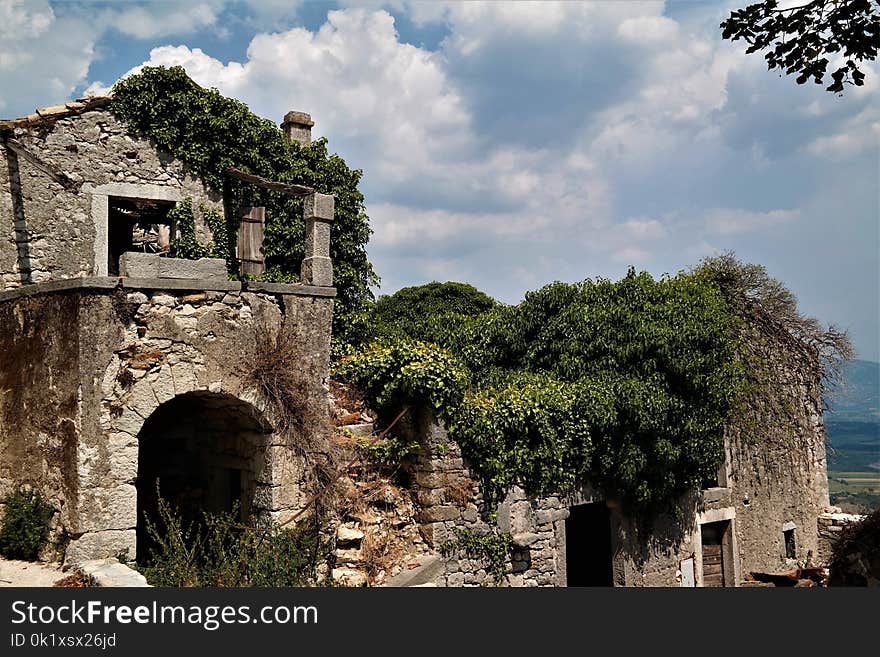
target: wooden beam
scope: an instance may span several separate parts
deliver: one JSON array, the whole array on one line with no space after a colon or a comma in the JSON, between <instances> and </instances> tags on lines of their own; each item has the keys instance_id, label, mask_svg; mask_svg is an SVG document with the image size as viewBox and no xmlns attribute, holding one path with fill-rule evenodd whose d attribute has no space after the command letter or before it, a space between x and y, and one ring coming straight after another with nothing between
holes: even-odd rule
<instances>
[{"instance_id":1,"label":"wooden beam","mask_svg":"<svg viewBox=\"0 0 880 657\"><path fill-rule=\"evenodd\" d=\"M314 188L301 185L277 182L268 180L259 176L247 173L231 166L230 168L226 169L226 174L231 177L263 187L278 192L293 196L301 197L314 193Z\"/></svg>"},{"instance_id":2,"label":"wooden beam","mask_svg":"<svg viewBox=\"0 0 880 657\"><path fill-rule=\"evenodd\" d=\"M10 150L20 157L28 161L35 167L47 175L54 181L66 189L78 194L82 184L77 182L51 165L43 161L38 157L27 150L23 144L12 138L6 138L2 143Z\"/></svg>"}]
</instances>

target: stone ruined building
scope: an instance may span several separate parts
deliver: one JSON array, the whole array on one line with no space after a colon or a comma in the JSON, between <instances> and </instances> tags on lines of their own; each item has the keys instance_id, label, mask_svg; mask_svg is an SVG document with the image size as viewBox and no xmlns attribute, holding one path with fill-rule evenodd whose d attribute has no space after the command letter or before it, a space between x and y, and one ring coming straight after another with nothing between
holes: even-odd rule
<instances>
[{"instance_id":1,"label":"stone ruined building","mask_svg":"<svg viewBox=\"0 0 880 657\"><path fill-rule=\"evenodd\" d=\"M290 190L303 196L308 242L301 285L229 281L224 260L189 261L160 257L176 227L167 222L168 209L185 199L222 210L223 199L189 174L184 164L133 134L106 109L110 99L98 97L41 110L26 118L0 123L0 463L0 496L23 484L40 491L57 510L53 534L67 539L66 559L73 561L125 554L132 559L145 539L141 512L155 507L155 477L161 479L163 496L182 504L185 510L225 510L239 500L242 513L261 512L283 521L303 507L309 472L273 427L279 424L276 412L249 378L248 368L268 345L284 344L294 351L303 402L318 410L297 431L318 451L328 438L326 407L333 296L329 241L334 199L304 187ZM310 127L306 116L292 114L284 130L300 140ZM211 232L197 215L197 233L206 242Z\"/></svg>"},{"instance_id":2,"label":"stone ruined building","mask_svg":"<svg viewBox=\"0 0 880 657\"><path fill-rule=\"evenodd\" d=\"M509 490L497 508L497 518L487 522L482 513L485 507L478 478L473 476L457 444L451 441L444 427L428 412L420 412L410 428L422 445L414 466L423 536L435 548L455 538L455 529L467 528L479 535L499 531L512 534L513 545L506 578L512 586L741 586L751 572L773 572L826 564L821 559L828 553L827 540L819 535L818 520L830 517L826 473L824 435L817 384L801 388L803 415L799 449L783 446L772 448L744 441L726 440L725 463L719 470L717 485L695 492L682 501L682 516L661 515L646 521L629 516L620 505L586 488L573 495L531 496L517 486ZM446 560L433 576L438 583L453 586L483 584L491 579L483 562L462 556ZM472 491L462 504L461 489Z\"/></svg>"},{"instance_id":3,"label":"stone ruined building","mask_svg":"<svg viewBox=\"0 0 880 657\"><path fill-rule=\"evenodd\" d=\"M37 489L59 510L53 521L56 535L67 536L67 561L137 554L144 544L143 512L155 508L155 478L161 479L163 495L189 509L225 510L238 501L242 511L288 520L306 505L312 477L309 466L276 429L283 421L249 374L249 365L277 343L293 348L303 406L312 410L298 427L299 441L318 453L329 448L328 386L333 287L328 243L333 199L300 187L289 191L303 195L308 238L301 285L229 281L223 260L186 261L160 257L176 227L167 220L168 209L185 199L222 210L224 200L187 172L184 164L131 132L107 110L108 98L93 98L39 111L30 117L0 123L0 457L0 497L21 484ZM658 516L649 525L627 516L620 506L585 489L572 496L530 496L518 488L511 489L488 521L480 483L442 426L429 412L411 412L402 426L422 447L411 463L407 512L382 525L416 539L388 572L387 584L456 586L494 583L485 560L464 554L439 554L458 529L511 534L513 546L507 559L505 583L514 586L614 585L619 586L738 586L750 572L819 564L828 552L816 521L829 507L819 381L803 380L790 385L798 425L795 443L753 440L733 430L726 440L726 460L714 485L685 499L681 516ZM339 517L336 573L351 583L365 582L366 539L383 521L380 513ZM310 116L291 112L282 126L290 139L309 140ZM198 214L196 229L203 242L210 238L210 229ZM381 504L394 507L393 494Z\"/></svg>"}]
</instances>

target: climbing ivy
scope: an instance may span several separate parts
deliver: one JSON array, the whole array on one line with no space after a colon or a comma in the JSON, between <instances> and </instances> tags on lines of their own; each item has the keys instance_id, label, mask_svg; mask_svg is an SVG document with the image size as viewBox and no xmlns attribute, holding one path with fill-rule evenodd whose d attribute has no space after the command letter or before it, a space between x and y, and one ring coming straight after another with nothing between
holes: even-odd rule
<instances>
[{"instance_id":1,"label":"climbing ivy","mask_svg":"<svg viewBox=\"0 0 880 657\"><path fill-rule=\"evenodd\" d=\"M228 265L234 262L234 257L229 256L234 253L235 244L229 240L230 232L227 227L224 217L216 209L201 205L200 210L203 220L211 232L214 241L207 244L200 242L197 235L195 217L191 198L186 198L169 211L168 218L176 228L176 234L171 245L171 256L188 259L197 259L205 257L222 258L226 260Z\"/></svg>"},{"instance_id":2,"label":"climbing ivy","mask_svg":"<svg viewBox=\"0 0 880 657\"><path fill-rule=\"evenodd\" d=\"M439 546L439 550L443 556L449 557L461 552L470 558L482 560L487 563L487 569L496 584L502 582L506 573L506 564L511 551L512 543L512 536L508 533L497 533L479 534L467 528L455 528L453 532L457 538L445 542Z\"/></svg>"},{"instance_id":3,"label":"climbing ivy","mask_svg":"<svg viewBox=\"0 0 880 657\"><path fill-rule=\"evenodd\" d=\"M438 415L443 416L459 405L467 385L468 374L453 355L436 345L406 340L394 340L387 342L377 342L354 356L343 360L337 364L337 372L358 382L378 410L390 412L404 405L427 403Z\"/></svg>"},{"instance_id":4,"label":"climbing ivy","mask_svg":"<svg viewBox=\"0 0 880 657\"><path fill-rule=\"evenodd\" d=\"M554 283L528 294L517 306L494 306L483 314L448 314L440 303L434 315L423 311L417 333L425 342L414 342L393 325L388 336L342 361L339 373L360 386L381 411L424 400L433 407L484 481L489 502L511 484L519 484L534 492L566 492L586 483L637 511L670 510L684 493L712 481L723 458L723 434L728 427L741 430L747 417L758 418L767 441L772 422L795 433L798 425L778 392L794 373L806 383L834 370L834 362L852 355L846 335L799 314L792 294L759 267L746 265L727 255L703 262L695 271L658 279L631 269L621 281L598 279L574 284Z\"/></svg>"},{"instance_id":5,"label":"climbing ivy","mask_svg":"<svg viewBox=\"0 0 880 657\"><path fill-rule=\"evenodd\" d=\"M555 283L529 294L518 306L502 306L472 317L442 315L442 321L424 324L434 345L399 338L377 343L346 360L339 371L360 386L380 409L413 403L420 395L434 407L486 483L489 497L515 482L535 491L568 491L585 482L641 510L669 506L685 491L699 485L716 471L723 454L723 426L740 384L732 317L717 285L689 274L655 280L649 274L632 271L621 281L589 280L576 284Z\"/></svg>"},{"instance_id":6,"label":"climbing ivy","mask_svg":"<svg viewBox=\"0 0 880 657\"><path fill-rule=\"evenodd\" d=\"M114 87L110 111L164 150L179 158L214 191L223 193L234 217L234 209L249 206L266 206L266 221L264 248L267 269L265 280L296 282L304 252L305 233L301 200L235 180L227 180L223 172L231 166L276 181L303 184L335 197L335 215L331 230L331 256L334 262L334 281L338 291L338 301L334 318L334 333L344 340L355 316L364 311L373 298L370 287L380 281L367 258L365 247L371 233L362 195L357 187L363 172L348 167L342 158L328 153L326 139L319 139L306 146L288 142L281 131L273 122L253 114L244 103L222 96L216 89L204 89L192 81L181 67L145 67L141 71L118 82ZM235 272L233 231L224 238L214 234L214 239ZM203 252L188 237L188 246L179 243L181 254Z\"/></svg>"}]
</instances>

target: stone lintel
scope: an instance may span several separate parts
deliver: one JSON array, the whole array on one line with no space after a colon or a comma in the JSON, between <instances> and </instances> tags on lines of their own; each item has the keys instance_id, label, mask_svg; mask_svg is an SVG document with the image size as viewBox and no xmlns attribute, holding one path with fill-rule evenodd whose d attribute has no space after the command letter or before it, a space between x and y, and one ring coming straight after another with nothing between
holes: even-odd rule
<instances>
[{"instance_id":1,"label":"stone lintel","mask_svg":"<svg viewBox=\"0 0 880 657\"><path fill-rule=\"evenodd\" d=\"M178 279L153 277L139 277L137 278L121 278L121 286L126 289L171 290L204 291L240 291L242 287L241 281L235 281L211 279Z\"/></svg>"},{"instance_id":2,"label":"stone lintel","mask_svg":"<svg viewBox=\"0 0 880 657\"><path fill-rule=\"evenodd\" d=\"M46 282L29 284L7 290L0 291L0 302L8 301L20 298L62 291L81 289L113 289L119 286L120 279L116 277L85 277L81 278L60 279Z\"/></svg>"},{"instance_id":3,"label":"stone lintel","mask_svg":"<svg viewBox=\"0 0 880 657\"><path fill-rule=\"evenodd\" d=\"M336 297L336 288L327 286L319 286L295 284L247 281L243 286L243 291L256 292L261 292L269 294L296 295L302 296L331 297Z\"/></svg>"},{"instance_id":4,"label":"stone lintel","mask_svg":"<svg viewBox=\"0 0 880 657\"><path fill-rule=\"evenodd\" d=\"M0 303L27 297L60 292L82 290L104 290L108 291L118 288L134 290L233 291L245 291L277 295L287 295L331 298L336 296L336 289L329 286L314 286L310 285L255 282L163 279L159 278L134 278L102 277L98 276L63 279L26 285L6 290L0 291Z\"/></svg>"}]
</instances>

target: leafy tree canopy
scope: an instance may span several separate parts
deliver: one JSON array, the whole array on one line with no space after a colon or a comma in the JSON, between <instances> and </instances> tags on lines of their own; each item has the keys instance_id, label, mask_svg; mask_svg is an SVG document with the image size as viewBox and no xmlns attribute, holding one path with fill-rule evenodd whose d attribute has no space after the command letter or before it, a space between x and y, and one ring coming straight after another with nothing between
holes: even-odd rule
<instances>
[{"instance_id":1,"label":"leafy tree canopy","mask_svg":"<svg viewBox=\"0 0 880 657\"><path fill-rule=\"evenodd\" d=\"M743 38L749 45L747 53L764 51L769 70L778 69L788 74L797 74L796 83L803 84L811 78L817 84L823 84L831 59L839 58L840 62L831 75L831 82L825 90L842 94L845 84L860 86L864 84L865 75L860 66L861 62L876 59L880 43L880 0L811 0L789 8L780 8L777 0L766 0L735 11L721 24L723 38L735 41Z\"/></svg>"},{"instance_id":2,"label":"leafy tree canopy","mask_svg":"<svg viewBox=\"0 0 880 657\"><path fill-rule=\"evenodd\" d=\"M367 257L365 248L371 233L362 195L357 187L363 172L350 169L341 157L328 153L326 139L319 139L306 146L286 140L283 133L273 122L253 114L244 103L223 96L215 89L204 89L191 80L182 67L146 67L139 73L123 79L114 86L110 110L137 131L152 139L157 146L184 161L191 170L217 192L222 192L233 211L227 218L226 244L210 251L225 253L233 273L238 272L233 252L237 212L233 209L245 206L266 206L266 223L264 249L267 267L266 280L295 283L304 254L305 228L302 219L302 200L227 178L223 172L231 166L276 181L303 184L335 197L335 215L331 230L331 250L338 301L334 315L334 333L344 337L349 331L353 316L365 310L373 298L370 287L380 281ZM202 251L189 245L193 254Z\"/></svg>"},{"instance_id":3,"label":"leafy tree canopy","mask_svg":"<svg viewBox=\"0 0 880 657\"><path fill-rule=\"evenodd\" d=\"M403 288L391 295L382 295L370 312L370 321L373 332L386 335L397 334L420 340L428 339L430 332L430 327L438 318L448 314L471 317L481 314L492 309L498 305L494 299L470 285L457 282L432 282L424 285Z\"/></svg>"},{"instance_id":4,"label":"leafy tree canopy","mask_svg":"<svg viewBox=\"0 0 880 657\"><path fill-rule=\"evenodd\" d=\"M621 281L589 280L574 284L554 283L529 294L516 306L496 305L481 313L452 315L440 304L423 306L417 336L402 334L397 324L364 349L343 360L337 372L360 386L378 408L391 417L403 406L424 403L435 410L485 482L489 498L515 482L535 492L566 492L581 484L590 485L636 510L656 510L674 505L681 495L712 480L722 459L724 430L745 416L742 407L771 397L771 404L758 404L756 436L766 440L767 413L776 413L784 404L772 404L784 368L799 368L807 381L818 379L832 361L851 354L846 335L798 314L793 296L761 267L743 264L730 255L706 261L691 272L659 279L631 270ZM783 426L796 427L787 416Z\"/></svg>"}]
</instances>

